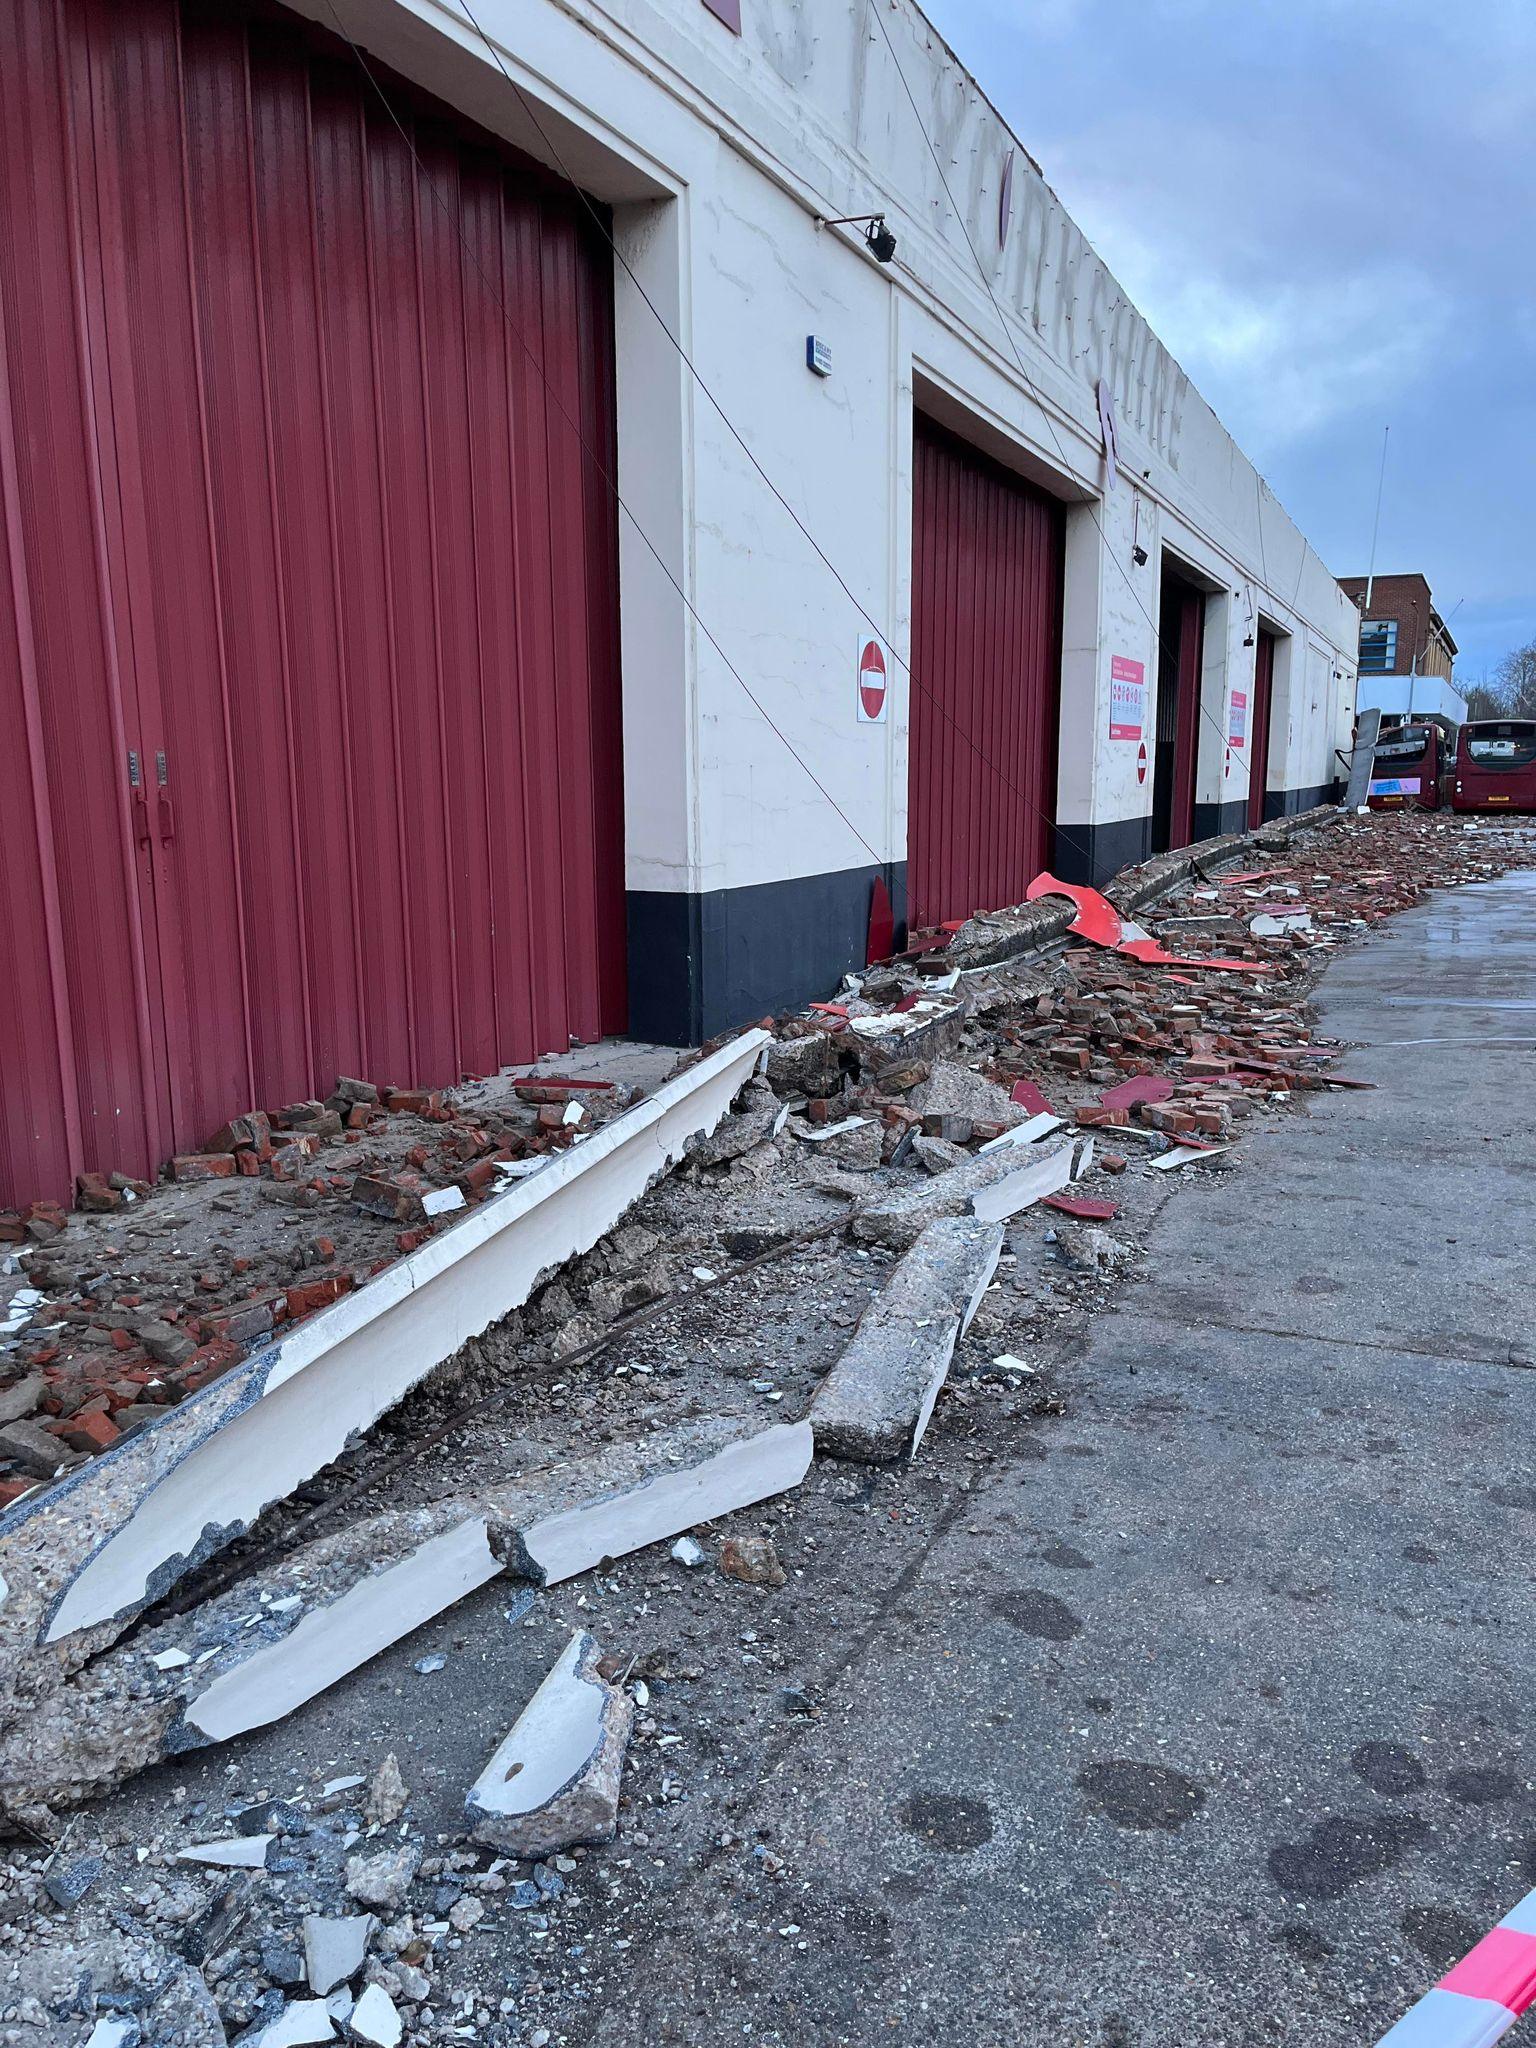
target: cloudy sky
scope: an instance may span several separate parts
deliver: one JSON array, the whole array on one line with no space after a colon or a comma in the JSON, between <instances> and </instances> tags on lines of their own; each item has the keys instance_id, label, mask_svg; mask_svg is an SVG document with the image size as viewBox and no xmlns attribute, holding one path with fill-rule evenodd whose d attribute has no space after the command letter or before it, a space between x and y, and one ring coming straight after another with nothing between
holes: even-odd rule
<instances>
[{"instance_id":1,"label":"cloudy sky","mask_svg":"<svg viewBox=\"0 0 1536 2048\"><path fill-rule=\"evenodd\" d=\"M1536 0L925 0L926 11L1011 122L1082 229L1337 574L1366 570L1383 425L1391 429L1377 569L1423 569L1451 623L1468 681L1536 628Z\"/></svg>"}]
</instances>

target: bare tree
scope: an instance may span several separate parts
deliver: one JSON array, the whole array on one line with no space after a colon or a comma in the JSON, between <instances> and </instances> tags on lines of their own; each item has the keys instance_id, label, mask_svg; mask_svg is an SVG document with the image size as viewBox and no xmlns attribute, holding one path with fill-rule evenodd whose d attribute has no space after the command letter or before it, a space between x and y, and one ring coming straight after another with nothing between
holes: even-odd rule
<instances>
[{"instance_id":1,"label":"bare tree","mask_svg":"<svg viewBox=\"0 0 1536 2048\"><path fill-rule=\"evenodd\" d=\"M1503 700L1496 688L1482 684L1472 684L1465 688L1468 721L1475 721L1498 718L1504 710Z\"/></svg>"},{"instance_id":2,"label":"bare tree","mask_svg":"<svg viewBox=\"0 0 1536 2048\"><path fill-rule=\"evenodd\" d=\"M1494 687L1503 715L1536 718L1536 640L1532 640L1508 653L1496 666L1494 673Z\"/></svg>"}]
</instances>

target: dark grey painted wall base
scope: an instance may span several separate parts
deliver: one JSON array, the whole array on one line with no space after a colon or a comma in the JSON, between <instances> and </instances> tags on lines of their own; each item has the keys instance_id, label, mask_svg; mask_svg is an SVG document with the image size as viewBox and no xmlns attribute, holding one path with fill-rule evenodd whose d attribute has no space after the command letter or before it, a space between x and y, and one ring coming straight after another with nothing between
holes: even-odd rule
<instances>
[{"instance_id":1,"label":"dark grey painted wall base","mask_svg":"<svg viewBox=\"0 0 1536 2048\"><path fill-rule=\"evenodd\" d=\"M701 894L642 891L628 892L629 1035L637 1040L681 1046L695 1044L761 1017L829 995L845 973L865 966L873 877L884 874L900 935L906 911L906 863L896 863Z\"/></svg>"},{"instance_id":2,"label":"dark grey painted wall base","mask_svg":"<svg viewBox=\"0 0 1536 2048\"><path fill-rule=\"evenodd\" d=\"M1340 780L1290 791L1271 791L1266 794L1265 822L1278 818L1296 816L1324 804L1342 800L1344 785Z\"/></svg>"},{"instance_id":3,"label":"dark grey painted wall base","mask_svg":"<svg viewBox=\"0 0 1536 2048\"><path fill-rule=\"evenodd\" d=\"M1247 828L1247 802L1245 797L1229 803L1197 803L1194 812L1194 835L1197 842L1204 839L1244 832Z\"/></svg>"}]
</instances>

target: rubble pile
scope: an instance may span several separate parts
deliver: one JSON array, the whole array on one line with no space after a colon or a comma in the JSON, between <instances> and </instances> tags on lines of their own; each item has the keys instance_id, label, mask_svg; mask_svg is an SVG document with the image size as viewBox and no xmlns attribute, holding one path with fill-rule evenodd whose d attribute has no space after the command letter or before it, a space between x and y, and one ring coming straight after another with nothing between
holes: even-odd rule
<instances>
[{"instance_id":1,"label":"rubble pile","mask_svg":"<svg viewBox=\"0 0 1536 2048\"><path fill-rule=\"evenodd\" d=\"M1195 851L1159 902L1048 950L969 966L963 929L938 933L777 1026L728 1115L691 1139L680 1164L478 1346L480 1376L416 1384L385 1431L361 1429L306 1500L276 1500L207 1577L150 1596L134 1627L50 1647L0 1699L0 1806L50 1839L0 1872L0 2039L64 2048L124 2019L96 2048L159 2042L545 2043L597 1984L596 1928L619 1974L664 1865L739 1854L757 1885L787 1877L766 1840L743 1847L729 1793L763 1731L820 1711L811 1641L868 1624L870 1565L936 1510L939 1478L906 1470L1013 1454L999 1427L1063 1411L1047 1366L1050 1325L1093 1311L1137 1258L1135 1230L1166 1166L1221 1165L1251 1119L1355 1082L1316 1031L1307 995L1333 950L1433 889L1536 864L1536 843L1409 817L1367 818L1230 850L1248 864L1228 873ZM0 1446L13 1488L91 1454L63 1434L85 1414L130 1431L177 1394L98 1400L91 1374L182 1391L378 1271L627 1105L630 1092L509 1076L437 1098L351 1095L226 1127L228 1168L181 1172L64 1219L28 1217L16 1251L30 1293L0 1363ZM398 1639L479 1591L461 1668L493 1672L495 1724L430 1820L406 1787L476 1692L447 1697L447 1650ZM303 1759L332 1688L338 1714L364 1699L407 1764L324 1778ZM56 1830L60 1810L158 1757L170 1762L124 1796L163 1809L154 1828ZM244 1770L266 1725L294 1750L281 1784L203 1803L184 1789ZM59 1525L143 1447L133 1445L47 1509ZM317 1497L350 1513L318 1540L306 1523ZM396 1676L361 1694L366 1670L391 1656ZM271 1166L303 1137L293 1179Z\"/></svg>"},{"instance_id":2,"label":"rubble pile","mask_svg":"<svg viewBox=\"0 0 1536 2048\"><path fill-rule=\"evenodd\" d=\"M926 935L916 958L850 978L838 1005L813 1005L776 1049L768 1074L791 1104L790 1131L804 1135L797 1117L841 1133L855 1117L880 1131L879 1161L940 1173L995 1144L1029 1115L1042 1113L1103 1134L1100 1171L1125 1170L1113 1146L1122 1137L1144 1155L1225 1145L1261 1104L1286 1102L1293 1093L1352 1084L1329 1070L1340 1049L1316 1045L1305 994L1334 948L1431 892L1536 865L1536 846L1413 817L1369 816L1344 821L1274 860L1230 874L1203 873L1196 848L1187 879L1129 931L1137 948L1150 936L1178 965L1071 939L1060 959L1036 956L973 969L943 967L948 932ZM1116 1089L1139 1076L1165 1079L1167 1090Z\"/></svg>"},{"instance_id":3,"label":"rubble pile","mask_svg":"<svg viewBox=\"0 0 1536 2048\"><path fill-rule=\"evenodd\" d=\"M476 1206L629 1107L636 1091L613 1081L511 1075L455 1093L383 1088L343 1077L330 1098L234 1117L199 1154L173 1158L157 1186L119 1174L81 1176L75 1216L43 1202L0 1214L0 1261L21 1275L6 1312L0 1271L0 1508L119 1441L219 1377L249 1352L338 1300Z\"/></svg>"}]
</instances>

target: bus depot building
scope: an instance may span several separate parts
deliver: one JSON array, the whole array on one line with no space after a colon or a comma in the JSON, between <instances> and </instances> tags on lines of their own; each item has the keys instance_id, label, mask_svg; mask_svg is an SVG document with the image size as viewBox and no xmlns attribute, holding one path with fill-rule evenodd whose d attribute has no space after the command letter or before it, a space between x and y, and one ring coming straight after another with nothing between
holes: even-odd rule
<instances>
[{"instance_id":1,"label":"bus depot building","mask_svg":"<svg viewBox=\"0 0 1536 2048\"><path fill-rule=\"evenodd\" d=\"M0 0L0 686L5 853L0 1202L42 1192L88 1166L146 1172L249 1106L326 1094L340 1072L430 1088L614 1032L683 1046L828 991L864 961L876 880L911 929L1017 903L1040 870L1100 884L1130 861L1312 806L1335 793L1353 722L1359 613L1060 206L1028 152L910 0L303 0Z\"/></svg>"}]
</instances>

